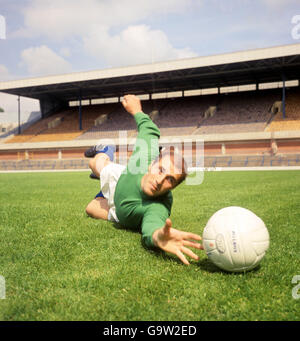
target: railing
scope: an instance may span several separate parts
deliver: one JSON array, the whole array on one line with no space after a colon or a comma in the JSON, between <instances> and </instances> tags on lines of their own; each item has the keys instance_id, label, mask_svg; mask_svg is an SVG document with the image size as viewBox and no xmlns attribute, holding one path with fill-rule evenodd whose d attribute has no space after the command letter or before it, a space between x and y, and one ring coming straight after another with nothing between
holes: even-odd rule
<instances>
[{"instance_id":1,"label":"railing","mask_svg":"<svg viewBox=\"0 0 300 341\"><path fill-rule=\"evenodd\" d=\"M255 156L209 156L204 158L204 167L209 167L213 168L218 167L258 167L291 166L300 166L300 154L294 154L290 155L270 156L267 155ZM43 170L76 169L80 169L84 170L89 168L88 163L89 160L83 158L81 159L63 159L41 160L0 160L0 171L21 170Z\"/></svg>"}]
</instances>

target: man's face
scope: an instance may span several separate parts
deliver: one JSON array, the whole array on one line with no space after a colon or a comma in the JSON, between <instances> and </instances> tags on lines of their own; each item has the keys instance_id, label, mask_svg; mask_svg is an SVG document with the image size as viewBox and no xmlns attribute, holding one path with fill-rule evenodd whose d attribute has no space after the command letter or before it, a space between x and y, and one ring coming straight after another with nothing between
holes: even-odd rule
<instances>
[{"instance_id":1,"label":"man's face","mask_svg":"<svg viewBox=\"0 0 300 341\"><path fill-rule=\"evenodd\" d=\"M173 163L170 158L171 157L167 155L156 161L149 166L148 172L144 176L141 183L143 192L147 195L155 197L160 196L173 189L177 184L181 176L181 174L179 170L175 168Z\"/></svg>"}]
</instances>

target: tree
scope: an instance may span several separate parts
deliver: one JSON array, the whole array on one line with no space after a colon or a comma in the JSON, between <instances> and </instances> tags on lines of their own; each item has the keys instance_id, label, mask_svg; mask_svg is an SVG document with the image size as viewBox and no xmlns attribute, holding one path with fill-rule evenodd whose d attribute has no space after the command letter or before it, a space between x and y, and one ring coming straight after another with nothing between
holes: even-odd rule
<instances>
[{"instance_id":1,"label":"tree","mask_svg":"<svg viewBox=\"0 0 300 341\"><path fill-rule=\"evenodd\" d=\"M0 107L0 113L4 112L4 109Z\"/></svg>"}]
</instances>

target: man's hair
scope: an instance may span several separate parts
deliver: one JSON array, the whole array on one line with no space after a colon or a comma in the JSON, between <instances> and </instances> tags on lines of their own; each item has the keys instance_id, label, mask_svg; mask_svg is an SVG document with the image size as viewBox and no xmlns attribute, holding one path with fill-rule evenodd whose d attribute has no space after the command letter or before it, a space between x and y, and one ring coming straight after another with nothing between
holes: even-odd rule
<instances>
[{"instance_id":1,"label":"man's hair","mask_svg":"<svg viewBox=\"0 0 300 341\"><path fill-rule=\"evenodd\" d=\"M180 177L175 187L185 180L188 174L188 169L187 164L183 157L181 152L179 152L178 148L177 148L173 146L170 146L166 147L159 147L159 154L155 161L153 162L159 162L160 160L166 156L169 156L176 170L175 174L180 174Z\"/></svg>"}]
</instances>

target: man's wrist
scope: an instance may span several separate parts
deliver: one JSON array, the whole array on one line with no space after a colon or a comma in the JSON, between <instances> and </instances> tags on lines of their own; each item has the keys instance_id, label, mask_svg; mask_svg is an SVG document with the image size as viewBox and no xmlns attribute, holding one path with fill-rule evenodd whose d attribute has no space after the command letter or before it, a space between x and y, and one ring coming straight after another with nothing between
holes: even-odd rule
<instances>
[{"instance_id":1,"label":"man's wrist","mask_svg":"<svg viewBox=\"0 0 300 341\"><path fill-rule=\"evenodd\" d=\"M152 241L154 246L157 247L158 247L158 236L161 229L160 228L156 230L155 230L152 235Z\"/></svg>"},{"instance_id":2,"label":"man's wrist","mask_svg":"<svg viewBox=\"0 0 300 341\"><path fill-rule=\"evenodd\" d=\"M142 110L138 110L140 111L135 111L131 112L131 115L135 116L137 114L142 113Z\"/></svg>"}]
</instances>

